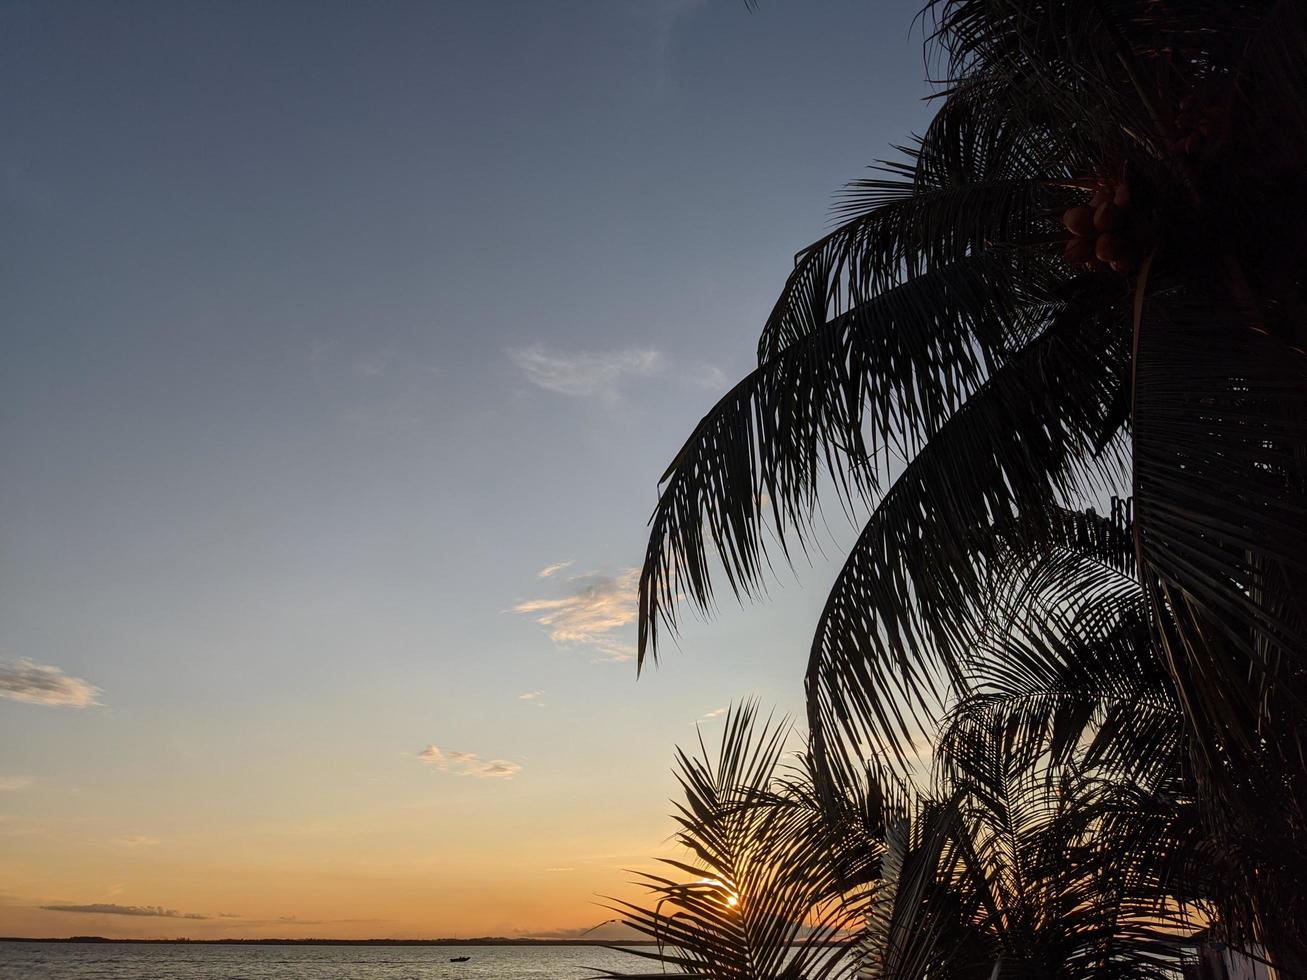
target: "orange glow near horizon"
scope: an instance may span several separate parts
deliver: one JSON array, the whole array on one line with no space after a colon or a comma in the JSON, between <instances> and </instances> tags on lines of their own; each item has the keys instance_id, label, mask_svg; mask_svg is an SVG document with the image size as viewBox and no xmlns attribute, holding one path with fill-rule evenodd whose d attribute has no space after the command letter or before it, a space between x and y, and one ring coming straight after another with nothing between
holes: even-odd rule
<instances>
[{"instance_id":1,"label":"orange glow near horizon","mask_svg":"<svg viewBox=\"0 0 1307 980\"><path fill-rule=\"evenodd\" d=\"M147 835L112 832L113 812L145 801L101 799L97 816L79 817L75 795L64 818L29 820L13 814L0 822L6 853L4 893L0 895L0 935L40 937L95 935L110 938L470 938L486 936L568 938L612 917L600 896L637 900L642 892L628 884L632 871L653 870L666 849L667 822L651 804L647 818L616 828L603 810L556 800L548 782L479 780L439 773L424 782L432 798L403 805L375 806L335 816L260 823L222 813ZM591 938L620 935L608 927Z\"/></svg>"},{"instance_id":2,"label":"orange glow near horizon","mask_svg":"<svg viewBox=\"0 0 1307 980\"><path fill-rule=\"evenodd\" d=\"M612 914L597 905L599 894L634 899L637 893L625 884L626 875L614 865L596 863L565 874L527 867L459 869L449 866L364 872L255 869L196 862L182 869L147 869L122 877L87 901L57 900L40 905L16 904L13 896L0 910L0 935L37 937L98 936L109 938L329 938L333 939L527 937L564 938L586 932ZM85 886L59 884L74 877L53 868L43 883L43 892L84 898ZM144 906L143 902L162 895L167 906ZM612 929L594 935L603 939Z\"/></svg>"}]
</instances>

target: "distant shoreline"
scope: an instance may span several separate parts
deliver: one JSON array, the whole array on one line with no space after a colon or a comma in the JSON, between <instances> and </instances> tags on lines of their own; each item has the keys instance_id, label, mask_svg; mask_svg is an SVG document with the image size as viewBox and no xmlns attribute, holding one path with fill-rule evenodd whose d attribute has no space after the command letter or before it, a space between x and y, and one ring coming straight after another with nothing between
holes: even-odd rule
<instances>
[{"instance_id":1,"label":"distant shoreline","mask_svg":"<svg viewBox=\"0 0 1307 980\"><path fill-rule=\"evenodd\" d=\"M468 939L443 938L439 939L335 939L323 938L293 939L242 939L226 938L212 939L164 938L152 939L130 938L110 938L94 936L74 936L53 938L21 937L0 937L0 942L44 943L147 944L224 945L383 946L649 946L657 944L649 940L530 939L519 939L503 937L488 937Z\"/></svg>"}]
</instances>

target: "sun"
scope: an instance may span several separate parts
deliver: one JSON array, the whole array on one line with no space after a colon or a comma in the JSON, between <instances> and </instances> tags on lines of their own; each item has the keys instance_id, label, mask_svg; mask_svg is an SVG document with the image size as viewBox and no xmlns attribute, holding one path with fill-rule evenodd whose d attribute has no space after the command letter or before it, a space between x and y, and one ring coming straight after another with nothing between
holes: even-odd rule
<instances>
[{"instance_id":1,"label":"sun","mask_svg":"<svg viewBox=\"0 0 1307 980\"><path fill-rule=\"evenodd\" d=\"M719 879L713 878L704 878L698 883L713 886L727 893L722 902L729 908L734 908L738 906L740 900L738 894L731 890L724 882Z\"/></svg>"}]
</instances>

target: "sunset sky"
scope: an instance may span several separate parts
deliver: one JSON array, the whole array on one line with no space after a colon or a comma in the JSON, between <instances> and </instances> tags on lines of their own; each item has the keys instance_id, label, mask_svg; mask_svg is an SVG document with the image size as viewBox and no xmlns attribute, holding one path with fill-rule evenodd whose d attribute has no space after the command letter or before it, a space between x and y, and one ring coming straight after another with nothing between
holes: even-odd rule
<instances>
[{"instance_id":1,"label":"sunset sky","mask_svg":"<svg viewBox=\"0 0 1307 980\"><path fill-rule=\"evenodd\" d=\"M416 937L571 933L607 918L595 895L628 893L626 874L666 848L673 746L715 732L724 706L748 694L797 714L810 630L835 569L819 556L773 590L773 601L690 626L656 671L634 675L634 583L658 476L700 416L749 366L755 339L797 250L826 229L833 191L926 121L918 0L765 0L754 14L739 0L36 3L0 5L0 325L0 935ZM852 535L833 510L830 556Z\"/></svg>"}]
</instances>

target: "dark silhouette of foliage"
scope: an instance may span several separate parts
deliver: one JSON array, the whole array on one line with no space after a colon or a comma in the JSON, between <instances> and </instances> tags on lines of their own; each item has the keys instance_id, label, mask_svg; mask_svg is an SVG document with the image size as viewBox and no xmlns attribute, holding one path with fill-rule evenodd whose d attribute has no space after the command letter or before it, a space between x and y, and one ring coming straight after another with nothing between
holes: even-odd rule
<instances>
[{"instance_id":1,"label":"dark silhouette of foliage","mask_svg":"<svg viewBox=\"0 0 1307 980\"><path fill-rule=\"evenodd\" d=\"M1091 758L1131 791L1156 795L1154 761L1180 755L1173 791L1184 794L1188 845L1223 855L1218 927L1234 943L1264 942L1285 974L1307 974L1307 764L1300 733L1307 730L1307 224L1297 218L1307 197L1307 5L1294 0L931 0L922 15L940 84L933 121L895 160L846 188L836 229L801 252L758 341L758 366L708 413L666 471L640 581L639 660L656 656L659 631L676 628L679 600L709 611L718 574L741 597L764 590L771 561L811 542L820 493L829 489L850 513L869 512L817 624L806 670L816 784L833 784L842 759L877 758L904 779L939 730L948 760L1004 711L1013 730L1000 742L1005 765L1068 752L1080 719L1096 711ZM996 639L990 613L997 582L1023 575L1056 613ZM1099 537L1127 536L1093 585L1083 582L1085 529L1068 515L1111 498L1120 511ZM1011 652L1010 661L976 660L986 646ZM1137 580L1139 589L1112 582L1108 571ZM1082 588L1108 593L1087 603Z\"/></svg>"},{"instance_id":2,"label":"dark silhouette of foliage","mask_svg":"<svg viewBox=\"0 0 1307 980\"><path fill-rule=\"evenodd\" d=\"M810 754L786 767L781 752L789 727L758 723L754 704L731 710L718 754L678 755L678 772L687 801L678 808L679 842L689 851L688 860L666 859L674 877L642 874L651 902L613 904L623 921L658 942L657 948L627 951L659 965L663 973L608 974L626 979L670 975L715 980L783 980L854 976L862 980L982 980L996 976L1026 978L1175 978L1184 954L1185 911L1199 907L1175 886L1192 880L1184 866L1151 861L1162 834L1177 827L1176 807L1159 804L1139 787L1086 776L1077 764L1020 765L1005 749L1005 724L973 729L932 796L916 792L887 772L846 762L837 785L819 788Z\"/></svg>"}]
</instances>

